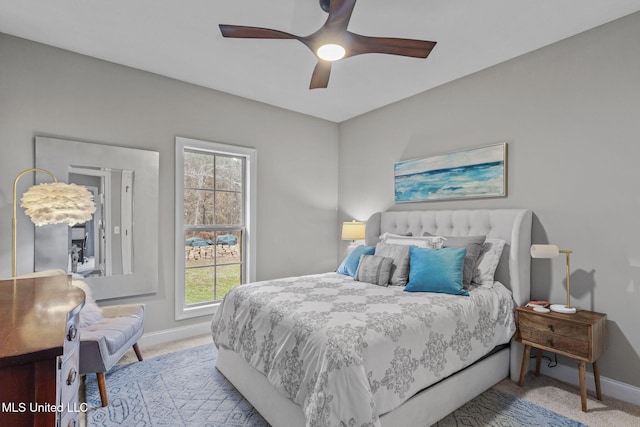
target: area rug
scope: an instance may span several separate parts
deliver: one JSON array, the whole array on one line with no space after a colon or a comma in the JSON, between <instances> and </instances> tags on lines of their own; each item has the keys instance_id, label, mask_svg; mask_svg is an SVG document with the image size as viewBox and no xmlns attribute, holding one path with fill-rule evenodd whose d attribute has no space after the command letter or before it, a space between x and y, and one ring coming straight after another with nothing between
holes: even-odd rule
<instances>
[{"instance_id":1,"label":"area rug","mask_svg":"<svg viewBox=\"0 0 640 427\"><path fill-rule=\"evenodd\" d=\"M106 373L106 379L109 401L109 406L101 408L97 382L94 375L86 375L87 426L186 427L266 427L270 426L215 367L217 351L213 343L189 349L167 354L140 362L116 366ZM515 426L565 426L580 427L584 425L522 399L496 390L490 389L439 422L437 427L464 426L504 427Z\"/></svg>"}]
</instances>

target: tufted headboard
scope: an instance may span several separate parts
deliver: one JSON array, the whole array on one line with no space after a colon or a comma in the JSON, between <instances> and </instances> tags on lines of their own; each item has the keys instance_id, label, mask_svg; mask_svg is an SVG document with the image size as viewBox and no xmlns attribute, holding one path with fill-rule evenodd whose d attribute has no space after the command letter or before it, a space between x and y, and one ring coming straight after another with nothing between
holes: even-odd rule
<instances>
[{"instance_id":1,"label":"tufted headboard","mask_svg":"<svg viewBox=\"0 0 640 427\"><path fill-rule=\"evenodd\" d=\"M413 236L422 236L425 231L437 235L456 236L485 235L489 238L497 238L505 241L506 245L494 277L512 291L515 302L519 305L525 304L530 299L530 258L532 211L524 209L496 209L494 210L445 210L423 211L391 211L374 213L368 220L366 226L366 245L376 245L381 234L387 232L398 234L406 234L411 232Z\"/></svg>"}]
</instances>

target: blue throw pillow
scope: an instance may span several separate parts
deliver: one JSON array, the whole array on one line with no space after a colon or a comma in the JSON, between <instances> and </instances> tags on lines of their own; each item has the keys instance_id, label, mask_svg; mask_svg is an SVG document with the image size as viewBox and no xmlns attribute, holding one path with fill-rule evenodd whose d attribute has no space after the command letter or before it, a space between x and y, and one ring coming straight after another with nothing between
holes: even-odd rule
<instances>
[{"instance_id":1,"label":"blue throw pillow","mask_svg":"<svg viewBox=\"0 0 640 427\"><path fill-rule=\"evenodd\" d=\"M353 249L347 256L339 267L337 273L350 276L354 276L357 270L361 255L373 255L375 251L375 247L369 246L360 245Z\"/></svg>"},{"instance_id":2,"label":"blue throw pillow","mask_svg":"<svg viewBox=\"0 0 640 427\"><path fill-rule=\"evenodd\" d=\"M450 248L434 249L410 247L410 266L409 281L404 290L410 292L433 292L469 296L468 292L463 287L463 269L466 252L466 248Z\"/></svg>"}]
</instances>

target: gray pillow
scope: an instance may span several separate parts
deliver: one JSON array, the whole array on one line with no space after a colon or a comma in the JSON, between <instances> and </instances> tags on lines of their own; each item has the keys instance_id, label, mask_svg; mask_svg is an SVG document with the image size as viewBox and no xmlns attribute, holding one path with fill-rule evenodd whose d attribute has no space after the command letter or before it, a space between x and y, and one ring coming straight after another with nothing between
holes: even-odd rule
<instances>
[{"instance_id":1,"label":"gray pillow","mask_svg":"<svg viewBox=\"0 0 640 427\"><path fill-rule=\"evenodd\" d=\"M468 236L464 237L452 236L442 236L446 238L442 247L449 248L465 248L466 252L463 270L463 284L465 288L469 287L471 283L476 263L483 249L483 245L486 239L486 235L480 235L476 236ZM424 236L433 236L433 235L425 231Z\"/></svg>"},{"instance_id":2,"label":"gray pillow","mask_svg":"<svg viewBox=\"0 0 640 427\"><path fill-rule=\"evenodd\" d=\"M355 281L361 281L383 286L388 286L393 262L393 258L382 257L373 255L361 255L359 264L354 277Z\"/></svg>"},{"instance_id":3,"label":"gray pillow","mask_svg":"<svg viewBox=\"0 0 640 427\"><path fill-rule=\"evenodd\" d=\"M407 284L409 272L409 261L410 257L409 252L409 246L403 245L388 244L380 242L376 246L375 255L384 257L393 258L393 263L391 271L390 284L393 286L404 286Z\"/></svg>"}]
</instances>

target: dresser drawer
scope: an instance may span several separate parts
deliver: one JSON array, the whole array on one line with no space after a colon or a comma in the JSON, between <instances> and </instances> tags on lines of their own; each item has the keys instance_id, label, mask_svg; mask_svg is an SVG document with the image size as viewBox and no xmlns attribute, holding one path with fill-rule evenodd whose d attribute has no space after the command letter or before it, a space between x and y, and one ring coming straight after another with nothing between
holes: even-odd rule
<instances>
[{"instance_id":1,"label":"dresser drawer","mask_svg":"<svg viewBox=\"0 0 640 427\"><path fill-rule=\"evenodd\" d=\"M64 406L64 411L61 413L60 418L61 420L59 426L62 427L80 427L79 419L79 415L82 408L78 402L78 396L77 394L73 396L72 400L69 404Z\"/></svg>"},{"instance_id":2,"label":"dresser drawer","mask_svg":"<svg viewBox=\"0 0 640 427\"><path fill-rule=\"evenodd\" d=\"M77 325L78 325L78 315L74 315L68 320L66 324L64 340L63 349L63 353L65 356L71 354L79 345L79 333Z\"/></svg>"},{"instance_id":3,"label":"dresser drawer","mask_svg":"<svg viewBox=\"0 0 640 427\"><path fill-rule=\"evenodd\" d=\"M542 316L532 312L523 312L519 312L518 326L522 333L527 330L543 332L548 332L557 336L564 337L568 337L574 340L579 340L587 342L590 340L590 326L578 323L568 322L564 320L555 319L548 316Z\"/></svg>"},{"instance_id":4,"label":"dresser drawer","mask_svg":"<svg viewBox=\"0 0 640 427\"><path fill-rule=\"evenodd\" d=\"M556 334L547 331L536 329L521 329L520 334L521 340L526 343L538 347L569 356L585 359L589 358L590 345L588 341L579 340Z\"/></svg>"},{"instance_id":5,"label":"dresser drawer","mask_svg":"<svg viewBox=\"0 0 640 427\"><path fill-rule=\"evenodd\" d=\"M59 376L58 381L60 393L58 394L59 398L59 402L57 403L64 405L65 409L70 403L73 404L78 401L73 399L75 395L77 399L77 393L79 386L80 379L79 368L79 351L74 351L62 362L61 367L58 373Z\"/></svg>"}]
</instances>

